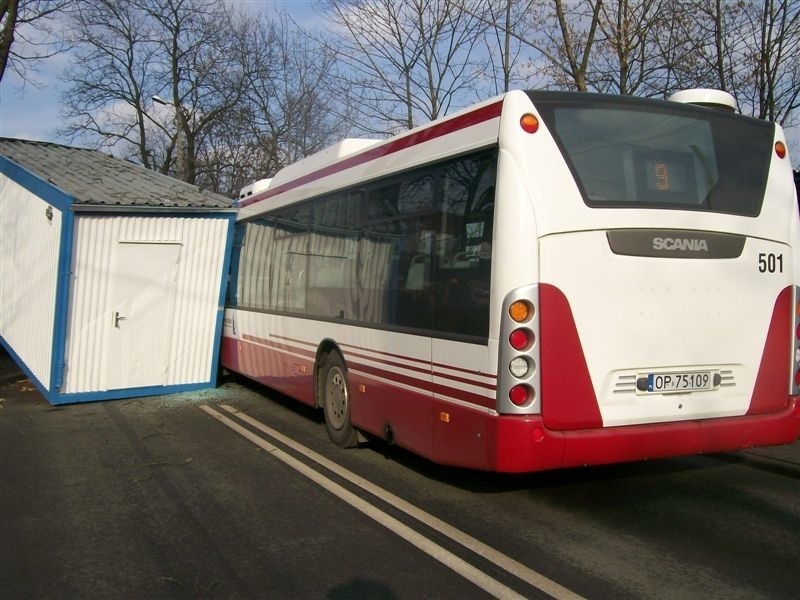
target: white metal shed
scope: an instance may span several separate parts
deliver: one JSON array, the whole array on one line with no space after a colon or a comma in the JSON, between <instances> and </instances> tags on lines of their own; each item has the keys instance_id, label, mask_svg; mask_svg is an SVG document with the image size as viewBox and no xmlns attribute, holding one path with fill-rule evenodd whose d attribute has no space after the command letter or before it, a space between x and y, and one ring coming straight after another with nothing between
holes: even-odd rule
<instances>
[{"instance_id":1,"label":"white metal shed","mask_svg":"<svg viewBox=\"0 0 800 600\"><path fill-rule=\"evenodd\" d=\"M199 389L215 385L227 270L233 236L235 210L226 198L96 151L0 137L0 342L52 404L92 401Z\"/></svg>"}]
</instances>

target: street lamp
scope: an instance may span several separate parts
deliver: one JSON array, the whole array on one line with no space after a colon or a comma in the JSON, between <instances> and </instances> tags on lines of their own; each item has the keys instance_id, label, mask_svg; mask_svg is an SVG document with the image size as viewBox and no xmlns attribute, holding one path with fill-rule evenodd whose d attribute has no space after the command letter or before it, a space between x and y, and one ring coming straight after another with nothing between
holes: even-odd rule
<instances>
[{"instance_id":1,"label":"street lamp","mask_svg":"<svg viewBox=\"0 0 800 600\"><path fill-rule=\"evenodd\" d=\"M155 103L173 107L175 111L176 131L176 175L178 179L186 181L185 154L184 150L183 135L185 123L185 117L181 106L165 100L157 95L153 95L152 99Z\"/></svg>"}]
</instances>

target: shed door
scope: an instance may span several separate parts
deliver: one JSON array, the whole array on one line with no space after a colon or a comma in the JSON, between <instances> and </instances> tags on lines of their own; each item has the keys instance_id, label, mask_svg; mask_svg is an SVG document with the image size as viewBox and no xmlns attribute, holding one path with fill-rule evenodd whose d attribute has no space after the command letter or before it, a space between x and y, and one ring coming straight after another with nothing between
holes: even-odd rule
<instances>
[{"instance_id":1,"label":"shed door","mask_svg":"<svg viewBox=\"0 0 800 600\"><path fill-rule=\"evenodd\" d=\"M107 383L109 389L132 388L165 384L169 366L173 309L176 295L176 279L181 247L180 243L162 243L118 241L113 249L110 277L111 326Z\"/></svg>"}]
</instances>

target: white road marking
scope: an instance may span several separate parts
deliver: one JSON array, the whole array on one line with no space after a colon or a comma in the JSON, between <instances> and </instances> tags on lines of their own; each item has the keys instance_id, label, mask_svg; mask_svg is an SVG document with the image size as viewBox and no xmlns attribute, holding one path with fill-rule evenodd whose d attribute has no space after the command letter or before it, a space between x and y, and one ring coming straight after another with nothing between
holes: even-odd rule
<instances>
[{"instance_id":1,"label":"white road marking","mask_svg":"<svg viewBox=\"0 0 800 600\"><path fill-rule=\"evenodd\" d=\"M532 569L417 507L410 503L335 463L231 406L222 404L220 407L262 432L348 481L449 538L539 590L559 600L582 600L581 596Z\"/></svg>"},{"instance_id":2,"label":"white road marking","mask_svg":"<svg viewBox=\"0 0 800 600\"><path fill-rule=\"evenodd\" d=\"M200 406L199 408L300 473L418 548L496 598L520 600L525 600L523 596L491 577L381 510L346 489L264 439L208 406Z\"/></svg>"}]
</instances>

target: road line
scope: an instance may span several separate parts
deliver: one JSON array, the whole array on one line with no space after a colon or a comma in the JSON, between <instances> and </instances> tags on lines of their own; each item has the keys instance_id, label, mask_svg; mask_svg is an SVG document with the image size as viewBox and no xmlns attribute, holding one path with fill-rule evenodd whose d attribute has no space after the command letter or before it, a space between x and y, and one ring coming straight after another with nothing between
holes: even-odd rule
<instances>
[{"instance_id":1,"label":"road line","mask_svg":"<svg viewBox=\"0 0 800 600\"><path fill-rule=\"evenodd\" d=\"M428 513L399 497L350 471L233 407L222 403L220 407L248 424L348 481L456 542L537 589L559 600L583 600L581 596L497 550Z\"/></svg>"},{"instance_id":2,"label":"road line","mask_svg":"<svg viewBox=\"0 0 800 600\"><path fill-rule=\"evenodd\" d=\"M514 600L523 600L526 598L409 527L343 487L279 448L273 445L249 430L208 406L200 406L199 408L233 430L325 489L435 559L496 598Z\"/></svg>"}]
</instances>

